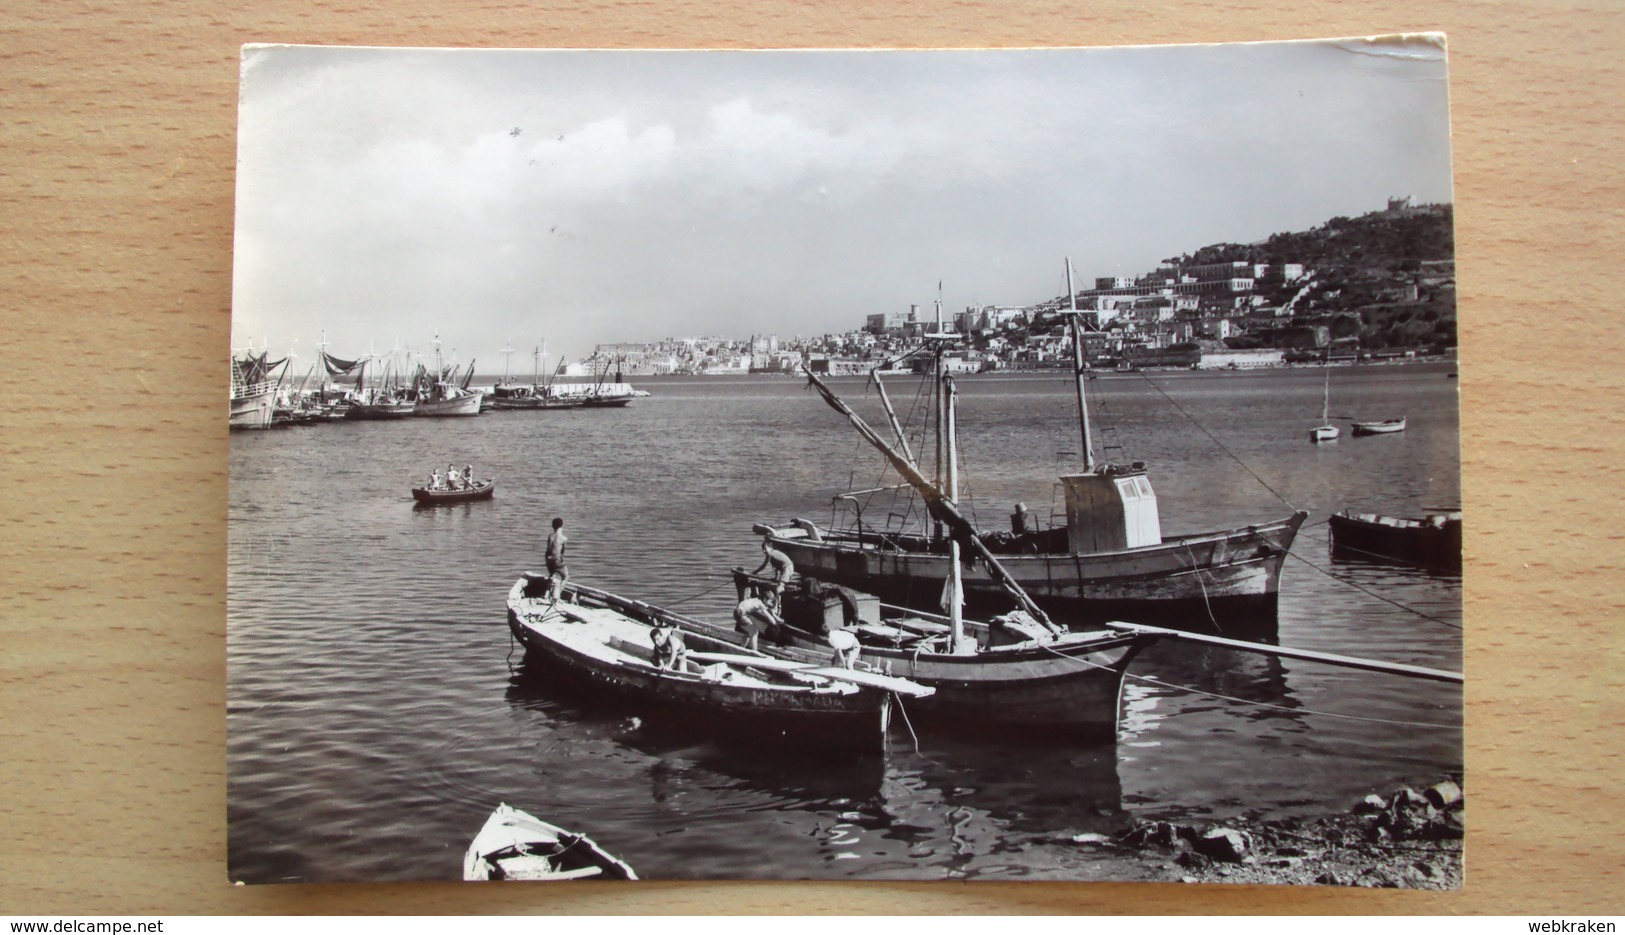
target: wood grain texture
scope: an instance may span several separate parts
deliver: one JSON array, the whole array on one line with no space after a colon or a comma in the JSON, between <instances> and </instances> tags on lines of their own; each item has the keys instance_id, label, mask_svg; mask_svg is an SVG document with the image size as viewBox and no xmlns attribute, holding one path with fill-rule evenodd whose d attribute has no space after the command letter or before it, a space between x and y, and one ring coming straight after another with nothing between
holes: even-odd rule
<instances>
[{"instance_id":1,"label":"wood grain texture","mask_svg":"<svg viewBox=\"0 0 1625 935\"><path fill-rule=\"evenodd\" d=\"M0 191L6 311L0 415L6 476L0 568L11 594L0 617L0 824L0 913L776 912L975 913L1528 913L1625 911L1625 797L1621 791L1625 641L1621 561L1621 388L1622 124L1617 115L1625 32L1614 5L1556 2L1142 4L1139 0L925 0L762 4L741 0L667 9L651 3L264 3L239 11L219 2L65 4L20 0L0 11ZM479 887L451 884L228 887L225 872L224 683L226 432L221 400L228 349L238 45L247 42L499 47L1000 47L1314 38L1437 29L1450 33L1460 298L1467 569L1468 885L1458 894L1128 884L651 884L634 887Z\"/></svg>"}]
</instances>

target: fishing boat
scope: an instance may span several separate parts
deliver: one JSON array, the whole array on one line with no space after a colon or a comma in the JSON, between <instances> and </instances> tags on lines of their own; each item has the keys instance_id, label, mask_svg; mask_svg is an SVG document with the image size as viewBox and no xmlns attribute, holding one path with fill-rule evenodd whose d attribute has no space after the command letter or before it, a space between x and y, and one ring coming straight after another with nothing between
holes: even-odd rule
<instances>
[{"instance_id":1,"label":"fishing boat","mask_svg":"<svg viewBox=\"0 0 1625 935\"><path fill-rule=\"evenodd\" d=\"M487 479L459 489L439 489L431 487L412 488L412 498L420 505L441 505L492 499L495 484L493 479Z\"/></svg>"},{"instance_id":2,"label":"fishing boat","mask_svg":"<svg viewBox=\"0 0 1625 935\"><path fill-rule=\"evenodd\" d=\"M1066 524L1042 528L1023 510L1012 517L1012 530L977 534L974 547L1001 563L1005 574L1045 610L1083 621L1118 619L1164 622L1179 627L1214 626L1220 621L1255 623L1275 619L1281 567L1306 513L1299 511L1283 519L1219 531L1163 536L1155 493L1144 463L1112 464L1097 460L1093 452L1079 317L1073 300L1072 315L1076 391L1084 455L1083 473L1060 476L1066 503ZM862 526L860 512L858 525L844 529L824 528L804 518L752 527L808 576L875 595L887 603L910 607L937 606L953 565L948 538L932 530L908 532ZM1007 603L1006 590L985 560L963 572L966 600L972 607L997 608ZM872 375L899 447L886 458L904 476L919 471L881 382ZM807 378L828 404L857 425L862 422L817 376L804 368ZM934 496L916 483L929 509L935 509ZM1067 264L1067 284L1071 294L1071 266Z\"/></svg>"},{"instance_id":3,"label":"fishing boat","mask_svg":"<svg viewBox=\"0 0 1625 935\"><path fill-rule=\"evenodd\" d=\"M1325 384L1323 396L1323 403L1322 424L1310 430L1310 440L1314 443L1323 443L1337 440L1340 436L1340 429L1336 426L1331 424L1329 413L1329 382L1330 370L1328 349L1327 356L1327 363L1324 368L1325 374Z\"/></svg>"},{"instance_id":4,"label":"fishing boat","mask_svg":"<svg viewBox=\"0 0 1625 935\"><path fill-rule=\"evenodd\" d=\"M232 360L229 395L229 428L234 430L243 429L265 429L272 426L276 399L280 378L272 379L272 375L286 364L286 358L274 362L268 361L268 350L256 356L251 350L241 357L234 356Z\"/></svg>"},{"instance_id":5,"label":"fishing boat","mask_svg":"<svg viewBox=\"0 0 1625 935\"><path fill-rule=\"evenodd\" d=\"M1401 418L1376 421L1355 421L1351 423L1351 433L1355 436L1361 436L1396 433L1405 431L1407 422L1405 416Z\"/></svg>"},{"instance_id":6,"label":"fishing boat","mask_svg":"<svg viewBox=\"0 0 1625 935\"><path fill-rule=\"evenodd\" d=\"M1405 518L1346 510L1330 517L1329 526L1333 558L1396 562L1449 572L1459 572L1462 567L1462 513L1456 509L1430 512L1423 519Z\"/></svg>"},{"instance_id":7,"label":"fishing boat","mask_svg":"<svg viewBox=\"0 0 1625 935\"><path fill-rule=\"evenodd\" d=\"M440 340L437 333L433 341L436 351L436 371L431 375L423 365L419 364L413 379L410 393L414 401L413 416L424 417L462 417L479 415L484 394L467 388L473 377L474 361L470 362L467 371L460 380L455 377L456 364L446 367L441 364L439 350Z\"/></svg>"},{"instance_id":8,"label":"fishing boat","mask_svg":"<svg viewBox=\"0 0 1625 935\"><path fill-rule=\"evenodd\" d=\"M901 475L925 495L933 517L947 529L946 616L883 606L877 598L843 587L830 587L804 575L781 600L782 625L771 628L780 641L804 648L845 643L864 661L890 674L901 675L937 690L918 710L957 724L1115 738L1120 690L1127 665L1153 638L1107 631L1071 632L1055 624L1004 568L1004 559L989 553L976 529L957 508L959 494L956 421L957 397L952 376L943 375L944 478L940 487L921 475L901 454L853 415L855 428L893 462ZM1016 608L983 624L964 618L963 558L978 558ZM763 585L736 571L735 582L743 608L747 589L760 590Z\"/></svg>"},{"instance_id":9,"label":"fishing boat","mask_svg":"<svg viewBox=\"0 0 1625 935\"><path fill-rule=\"evenodd\" d=\"M464 857L464 881L549 881L593 879L636 880L637 876L630 866L606 851L584 834L567 831L503 803L493 812L473 840Z\"/></svg>"},{"instance_id":10,"label":"fishing boat","mask_svg":"<svg viewBox=\"0 0 1625 935\"><path fill-rule=\"evenodd\" d=\"M504 380L493 387L492 392L485 400L490 409L501 410L554 410L579 408L583 405L581 400L561 398L549 392L549 384L544 384L540 376L545 353L545 341L537 345L533 353L535 364L532 383L526 384L512 382L505 373ZM505 349L504 353L512 353Z\"/></svg>"},{"instance_id":11,"label":"fishing boat","mask_svg":"<svg viewBox=\"0 0 1625 935\"><path fill-rule=\"evenodd\" d=\"M661 609L574 584L564 584L555 600L547 595L548 577L528 574L514 584L507 599L510 630L532 658L552 667L561 675L598 691L644 720L683 730L700 730L729 739L873 752L882 750L895 696L929 697L933 690L900 678L833 665L779 659L697 631L681 632Z\"/></svg>"},{"instance_id":12,"label":"fishing boat","mask_svg":"<svg viewBox=\"0 0 1625 935\"><path fill-rule=\"evenodd\" d=\"M392 383L388 364L379 382L370 388L366 384L366 366L371 357L353 363L356 376L356 386L345 394L344 399L347 404L344 410L344 418L352 420L366 420L373 421L402 419L410 416L415 408L415 403L409 396Z\"/></svg>"}]
</instances>

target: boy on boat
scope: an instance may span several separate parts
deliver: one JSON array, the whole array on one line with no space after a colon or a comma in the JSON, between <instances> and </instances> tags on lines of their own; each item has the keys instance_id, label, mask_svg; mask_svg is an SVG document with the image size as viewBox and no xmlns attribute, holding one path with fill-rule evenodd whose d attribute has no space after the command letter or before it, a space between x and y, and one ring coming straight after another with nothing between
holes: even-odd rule
<instances>
[{"instance_id":1,"label":"boy on boat","mask_svg":"<svg viewBox=\"0 0 1625 935\"><path fill-rule=\"evenodd\" d=\"M773 578L772 599L768 606L775 611L780 606L785 587L794 572L794 567L790 558L784 553L772 547L771 539L764 537L762 544L764 558L762 562L751 574L758 574L771 565L773 569Z\"/></svg>"},{"instance_id":2,"label":"boy on boat","mask_svg":"<svg viewBox=\"0 0 1625 935\"><path fill-rule=\"evenodd\" d=\"M770 630L778 626L780 621L765 601L761 600L754 587L751 594L740 601L736 607L733 614L736 625L736 630L746 635L746 647L753 651L759 651L759 637L762 632Z\"/></svg>"},{"instance_id":3,"label":"boy on boat","mask_svg":"<svg viewBox=\"0 0 1625 935\"><path fill-rule=\"evenodd\" d=\"M547 540L545 557L548 574L548 598L555 602L569 576L564 554L568 539L562 531L563 519L555 517L552 521L552 531Z\"/></svg>"}]
</instances>

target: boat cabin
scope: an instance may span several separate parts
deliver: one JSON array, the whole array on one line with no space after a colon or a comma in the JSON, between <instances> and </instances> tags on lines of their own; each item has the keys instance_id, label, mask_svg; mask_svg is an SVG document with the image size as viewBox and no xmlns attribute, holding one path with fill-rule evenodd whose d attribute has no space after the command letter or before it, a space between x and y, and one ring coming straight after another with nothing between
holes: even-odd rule
<instances>
[{"instance_id":1,"label":"boat cabin","mask_svg":"<svg viewBox=\"0 0 1625 935\"><path fill-rule=\"evenodd\" d=\"M1065 490L1069 551L1076 555L1162 544L1156 495L1146 474L1143 461L1128 466L1104 465L1092 473L1064 475L1059 478Z\"/></svg>"}]
</instances>

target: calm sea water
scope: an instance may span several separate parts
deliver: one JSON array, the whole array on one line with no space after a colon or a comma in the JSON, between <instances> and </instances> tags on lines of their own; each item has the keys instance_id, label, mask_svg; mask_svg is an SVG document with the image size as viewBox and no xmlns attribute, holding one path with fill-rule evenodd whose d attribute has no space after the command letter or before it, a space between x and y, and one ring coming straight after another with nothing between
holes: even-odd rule
<instances>
[{"instance_id":1,"label":"calm sea water","mask_svg":"<svg viewBox=\"0 0 1625 935\"><path fill-rule=\"evenodd\" d=\"M1120 832L1136 819L1311 815L1343 809L1365 794L1462 766L1460 687L1168 642L1151 647L1131 666L1116 745L1004 745L894 731L885 757L836 763L650 734L639 722L531 679L505 628L505 593L522 570L538 568L550 518L565 517L574 579L691 613L727 618L733 590L719 574L760 560L752 522L831 518L831 494L895 481L844 421L793 378L660 378L639 383L655 394L622 410L488 413L475 419L333 424L231 436L228 571L229 875L250 882L459 878L463 849L499 801L590 835L650 879L1146 879L1167 873L1149 862L1067 840L1080 832ZM1280 644L1460 670L1460 578L1329 559L1324 518L1345 506L1404 515L1459 503L1458 398L1443 365L1334 368L1331 410L1359 418L1409 417L1406 433L1311 446L1306 436L1321 414L1323 373L1298 369L1245 374L1106 375L1090 384L1113 459L1148 462L1166 533L1201 531L1286 516L1294 506L1311 512L1283 573L1278 633ZM1080 461L1072 385L1063 376L981 375L960 380L965 499L987 529L1000 527L1016 499L1040 514L1061 508L1054 477ZM493 502L415 510L408 490L448 460L499 480ZM880 410L859 379L834 383L869 418ZM896 379L888 387L899 410L911 411L918 380Z\"/></svg>"}]
</instances>

